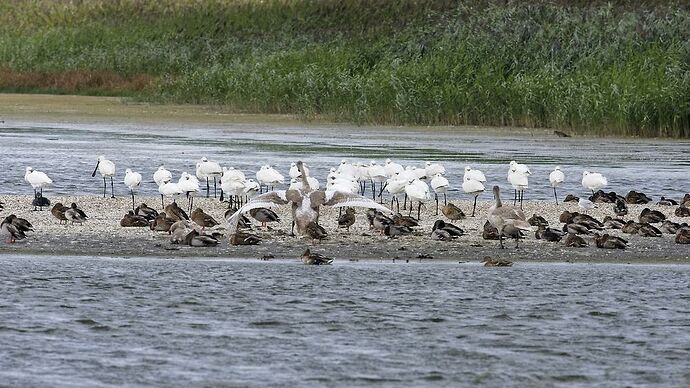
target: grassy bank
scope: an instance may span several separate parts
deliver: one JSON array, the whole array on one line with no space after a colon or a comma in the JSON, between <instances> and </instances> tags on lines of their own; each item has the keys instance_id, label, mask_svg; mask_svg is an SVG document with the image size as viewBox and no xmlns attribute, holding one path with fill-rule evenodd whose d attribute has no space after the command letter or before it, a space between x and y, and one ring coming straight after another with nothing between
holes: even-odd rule
<instances>
[{"instance_id":1,"label":"grassy bank","mask_svg":"<svg viewBox=\"0 0 690 388\"><path fill-rule=\"evenodd\" d=\"M79 2L38 0L0 3L0 90L8 91L126 95L159 102L222 104L237 112L289 113L365 123L422 124L464 124L553 127L591 134L690 137L690 6L685 2L537 2L487 1L471 2L408 0L372 2L366 0L282 1L213 1L173 0L150 2L132 0Z\"/></svg>"}]
</instances>

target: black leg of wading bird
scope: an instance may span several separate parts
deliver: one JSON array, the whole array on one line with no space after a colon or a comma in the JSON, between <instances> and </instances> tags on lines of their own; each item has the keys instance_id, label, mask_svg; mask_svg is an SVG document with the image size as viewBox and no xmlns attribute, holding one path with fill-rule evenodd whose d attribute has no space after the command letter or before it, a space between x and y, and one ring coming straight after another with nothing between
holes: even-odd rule
<instances>
[{"instance_id":1,"label":"black leg of wading bird","mask_svg":"<svg viewBox=\"0 0 690 388\"><path fill-rule=\"evenodd\" d=\"M555 200L557 206L558 204L557 194L556 191L556 187L553 188L554 194L554 196Z\"/></svg>"},{"instance_id":2,"label":"black leg of wading bird","mask_svg":"<svg viewBox=\"0 0 690 388\"><path fill-rule=\"evenodd\" d=\"M113 178L111 175L111 198L115 198L114 193L114 189Z\"/></svg>"},{"instance_id":3,"label":"black leg of wading bird","mask_svg":"<svg viewBox=\"0 0 690 388\"><path fill-rule=\"evenodd\" d=\"M438 208L439 206L438 195L436 192L435 194L436 210L435 215L438 215Z\"/></svg>"},{"instance_id":4,"label":"black leg of wading bird","mask_svg":"<svg viewBox=\"0 0 690 388\"><path fill-rule=\"evenodd\" d=\"M473 211L471 217L474 217L475 216L475 212L477 199L477 195L476 194L474 198Z\"/></svg>"},{"instance_id":5,"label":"black leg of wading bird","mask_svg":"<svg viewBox=\"0 0 690 388\"><path fill-rule=\"evenodd\" d=\"M106 198L106 194L107 186L106 179L104 176L103 179L104 184L103 191L103 198Z\"/></svg>"}]
</instances>

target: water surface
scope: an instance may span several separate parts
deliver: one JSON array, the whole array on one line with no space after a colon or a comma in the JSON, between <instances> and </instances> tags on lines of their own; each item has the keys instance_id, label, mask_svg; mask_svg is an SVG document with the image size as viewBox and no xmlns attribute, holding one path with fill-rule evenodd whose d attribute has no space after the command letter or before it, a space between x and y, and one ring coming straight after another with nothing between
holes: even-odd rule
<instances>
[{"instance_id":1,"label":"water surface","mask_svg":"<svg viewBox=\"0 0 690 388\"><path fill-rule=\"evenodd\" d=\"M174 172L175 180L182 171L195 173L195 163L204 156L225 166L239 168L252 178L263 163L275 165L286 177L290 162L303 159L311 165L312 174L323 182L329 168L337 166L341 160L384 163L386 158L391 158L404 165L422 166L426 160L442 162L446 166L453 191L460 188L463 170L467 164L485 171L490 185L499 184L506 190L510 189L506 179L509 161L516 160L529 165L533 174L525 199L550 199L552 194L547 175L559 164L567 175L561 193L584 194L580 184L583 169L600 172L609 178L609 189L624 193L632 189L641 190L657 198L661 195L678 197L690 190L688 175L690 168L690 141L680 140L570 138L491 131L486 132L457 129L369 128L318 125L230 124L219 126L180 124L116 124L46 123L15 121L0 124L0 160L4 172L0 178L0 194L33 193L23 180L25 167L30 166L48 173L56 184L47 194L97 194L102 192L102 179L91 177L98 155L104 155L117 165L116 191L124 196L128 191L122 182L126 167L141 172L146 179L141 192L150 195L158 193L151 175L161 163Z\"/></svg>"},{"instance_id":2,"label":"water surface","mask_svg":"<svg viewBox=\"0 0 690 388\"><path fill-rule=\"evenodd\" d=\"M688 386L690 382L690 266L557 265L522 264L506 269L485 268L475 264L391 264L338 262L330 267L306 267L295 261L265 262L195 259L142 259L0 256L0 382L14 386L44 386L153 385L174 386L230 384L234 385L329 386L454 386L481 383L493 386L559 385L600 386Z\"/></svg>"}]
</instances>

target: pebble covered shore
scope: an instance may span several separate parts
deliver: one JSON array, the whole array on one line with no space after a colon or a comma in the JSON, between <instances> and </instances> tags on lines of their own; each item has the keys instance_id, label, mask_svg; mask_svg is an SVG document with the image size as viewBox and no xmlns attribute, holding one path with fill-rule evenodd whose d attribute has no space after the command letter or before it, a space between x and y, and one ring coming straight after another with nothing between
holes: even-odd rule
<instances>
[{"instance_id":1,"label":"pebble covered shore","mask_svg":"<svg viewBox=\"0 0 690 388\"><path fill-rule=\"evenodd\" d=\"M30 221L36 229L26 239L12 244L0 241L0 254L19 253L45 255L77 255L131 257L210 257L258 260L268 256L273 260L297 260L306 247L340 261L357 260L408 262L479 262L485 256L523 262L690 263L690 245L675 244L674 235L666 234L658 238L625 234L618 230L606 230L607 233L629 239L629 249L619 250L597 249L591 237L585 237L591 246L584 248L570 248L558 243L535 239L532 232L521 242L517 250L512 239L505 242L506 249L499 249L498 241L483 240L481 236L488 209L494 202L486 200L477 202L477 216L454 222L468 234L450 242L431 240L430 235L433 223L437 219L445 219L442 213L435 217L434 202L429 203L422 211L421 222L413 234L390 239L370 229L363 209L357 209L357 219L349 233L337 227L338 209L322 207L319 223L329 232L329 238L315 244L308 240L289 236L291 217L287 205L274 209L281 218L281 223L270 225L271 230L259 229L258 222L254 221L255 233L262 238L261 244L254 246L232 246L225 237L217 247L194 247L171 244L167 234L152 231L148 228L122 228L118 222L131 207L131 197L105 198L93 196L65 197L52 197L46 193L53 204L60 202L68 206L74 202L90 216L84 225L60 225L47 208L42 211L32 211L31 196L0 196L5 205L0 214L3 218L13 213ZM558 218L562 210L579 211L576 203L559 204L543 201L529 201L524 204L525 215L529 218L533 214L544 216L551 227L561 228ZM227 205L212 198L196 197L194 205L203 209L223 224ZM673 216L674 206L643 205L629 205L630 214L623 218L636 220L642 209L647 207L661 211L673 222L686 222L690 220ZM612 205L603 204L587 213L601 220L607 215L612 215ZM137 197L136 204L144 202L160 211L160 197ZM467 200L451 200L470 215L472 203ZM186 207L186 199L179 199L180 207Z\"/></svg>"}]
</instances>

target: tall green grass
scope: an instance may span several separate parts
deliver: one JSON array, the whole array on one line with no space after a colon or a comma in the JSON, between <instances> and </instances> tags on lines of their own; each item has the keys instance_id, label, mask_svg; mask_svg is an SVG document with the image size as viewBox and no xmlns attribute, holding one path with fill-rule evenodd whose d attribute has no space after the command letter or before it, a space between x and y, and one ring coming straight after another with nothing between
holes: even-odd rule
<instances>
[{"instance_id":1,"label":"tall green grass","mask_svg":"<svg viewBox=\"0 0 690 388\"><path fill-rule=\"evenodd\" d=\"M211 1L173 0L152 2L136 0L50 1L9 1L0 5L0 67L15 73L46 72L78 74L82 72L110 72L125 80L144 74L154 84L128 91L105 84L99 93L131 94L150 101L220 104L241 112L296 113L307 118L317 116L360 123L424 124L463 124L550 127L590 134L677 137L690 137L690 6L685 2L485 1L467 2L418 0L321 0ZM0 79L0 88L18 88ZM26 91L40 89L32 84Z\"/></svg>"}]
</instances>

